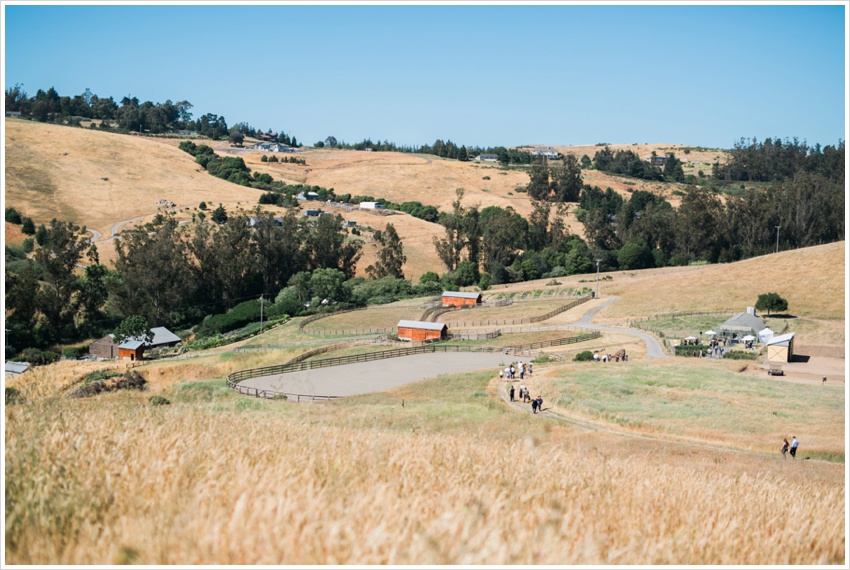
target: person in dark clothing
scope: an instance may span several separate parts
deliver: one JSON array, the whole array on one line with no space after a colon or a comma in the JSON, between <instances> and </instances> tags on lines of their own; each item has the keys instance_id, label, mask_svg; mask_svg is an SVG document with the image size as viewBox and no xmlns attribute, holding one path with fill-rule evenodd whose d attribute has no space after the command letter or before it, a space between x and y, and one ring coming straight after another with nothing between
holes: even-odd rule
<instances>
[{"instance_id":1,"label":"person in dark clothing","mask_svg":"<svg viewBox=\"0 0 850 570\"><path fill-rule=\"evenodd\" d=\"M783 456L784 459L786 455L786 454L789 450L790 445L787 439L788 438L784 438L784 443L781 449L781 452Z\"/></svg>"},{"instance_id":2,"label":"person in dark clothing","mask_svg":"<svg viewBox=\"0 0 850 570\"><path fill-rule=\"evenodd\" d=\"M533 399L535 400L532 400L532 409L534 414L537 414L538 412L538 403L537 399Z\"/></svg>"},{"instance_id":3,"label":"person in dark clothing","mask_svg":"<svg viewBox=\"0 0 850 570\"><path fill-rule=\"evenodd\" d=\"M510 401L513 402L515 401L515 390L514 386L511 386L509 393L510 397Z\"/></svg>"}]
</instances>

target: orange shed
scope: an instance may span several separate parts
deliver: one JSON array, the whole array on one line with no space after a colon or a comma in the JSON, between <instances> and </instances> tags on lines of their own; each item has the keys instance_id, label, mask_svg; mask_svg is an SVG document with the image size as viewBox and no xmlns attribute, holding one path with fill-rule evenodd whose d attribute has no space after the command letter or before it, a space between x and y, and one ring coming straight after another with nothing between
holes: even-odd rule
<instances>
[{"instance_id":1,"label":"orange shed","mask_svg":"<svg viewBox=\"0 0 850 570\"><path fill-rule=\"evenodd\" d=\"M420 321L400 320L397 326L398 332L398 339L403 340L417 341L438 340L444 338L447 332L447 325L444 323L437 323Z\"/></svg>"},{"instance_id":2,"label":"orange shed","mask_svg":"<svg viewBox=\"0 0 850 570\"><path fill-rule=\"evenodd\" d=\"M442 307L448 307L452 306L456 307L475 306L483 301L481 293L473 292L466 292L444 291L442 295Z\"/></svg>"}]
</instances>

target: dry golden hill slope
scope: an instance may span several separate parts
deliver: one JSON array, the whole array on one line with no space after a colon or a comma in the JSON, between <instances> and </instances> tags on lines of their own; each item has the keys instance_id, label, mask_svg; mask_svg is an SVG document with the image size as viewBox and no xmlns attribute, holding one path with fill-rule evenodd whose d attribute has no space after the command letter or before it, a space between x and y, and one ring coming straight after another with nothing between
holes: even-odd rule
<instances>
[{"instance_id":1,"label":"dry golden hill slope","mask_svg":"<svg viewBox=\"0 0 850 570\"><path fill-rule=\"evenodd\" d=\"M759 293L776 292L788 301L790 314L829 319L845 319L846 241L767 255L733 263L600 273L599 290L600 297L619 296L619 300L598 315L597 321L623 321L634 318L644 318L663 313L693 311L736 310L742 312L756 303ZM562 287L596 287L596 273L557 278ZM546 289L550 278L528 282L494 287L494 292Z\"/></svg>"},{"instance_id":2,"label":"dry golden hill slope","mask_svg":"<svg viewBox=\"0 0 850 570\"><path fill-rule=\"evenodd\" d=\"M191 211L202 201L223 204L231 211L238 206L248 209L255 207L259 192L216 179L197 167L190 156L176 148L180 140L121 135L15 120L6 120L6 201L40 224L54 218L74 220L108 238L116 223L157 213L161 208L154 202L164 199L178 204L181 218L191 218ZM231 148L226 141L200 141L221 152L241 155L250 168L271 174L277 180L334 188L337 194L370 195L398 202L417 201L448 211L459 187L465 189L464 205L512 207L525 216L533 210L527 195L515 190L526 185L529 177L523 170L505 170L493 164L463 163L427 155L329 150L309 150L298 154L307 164L261 163L263 153ZM378 217L363 213L344 214L346 218L380 229L392 221L404 242L407 254L406 275L414 280L427 270L444 271L433 249L432 237L442 235L442 227L407 216ZM586 183L604 188L610 187L624 195L639 189L661 193L676 206L673 186L613 176L591 170L582 172ZM630 148L642 156L671 150L690 160L711 161L724 156L718 151L692 151L686 156L682 146L660 144L656 145L612 145L612 149ZM358 267L360 274L374 261L375 247L368 243ZM557 147L561 152L592 156L598 146ZM570 212L565 219L571 233L583 236L583 227ZM114 259L114 248L107 242L100 247L101 259L108 263Z\"/></svg>"},{"instance_id":3,"label":"dry golden hill slope","mask_svg":"<svg viewBox=\"0 0 850 570\"><path fill-rule=\"evenodd\" d=\"M121 221L157 213L157 200L168 200L182 207L195 207L201 202L235 204L241 200L245 206L256 204L259 192L217 179L200 170L189 155L156 139L89 131L82 129L7 119L5 139L6 205L15 207L37 223L47 223L53 218L75 221L108 237L114 224Z\"/></svg>"}]
</instances>

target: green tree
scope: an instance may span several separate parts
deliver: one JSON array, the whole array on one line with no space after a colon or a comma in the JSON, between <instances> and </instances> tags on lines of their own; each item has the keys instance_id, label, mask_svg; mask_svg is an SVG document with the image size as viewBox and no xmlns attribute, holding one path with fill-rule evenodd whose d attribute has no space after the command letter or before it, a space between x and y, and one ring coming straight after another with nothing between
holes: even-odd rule
<instances>
[{"instance_id":1,"label":"green tree","mask_svg":"<svg viewBox=\"0 0 850 570\"><path fill-rule=\"evenodd\" d=\"M617 255L617 259L621 269L626 270L644 269L653 267L654 263L654 258L651 251L644 242L631 242L624 245L619 251Z\"/></svg>"},{"instance_id":2,"label":"green tree","mask_svg":"<svg viewBox=\"0 0 850 570\"><path fill-rule=\"evenodd\" d=\"M22 217L20 213L13 207L6 207L5 210L5 221L14 224L22 224Z\"/></svg>"},{"instance_id":3,"label":"green tree","mask_svg":"<svg viewBox=\"0 0 850 570\"><path fill-rule=\"evenodd\" d=\"M35 252L34 260L42 268L42 284L35 295L38 308L44 317L54 339L68 335L68 328L73 326L79 300L78 297L80 282L75 272L76 268L84 253L91 245L85 229L81 228L70 222L60 222L53 218L46 232L44 245Z\"/></svg>"},{"instance_id":4,"label":"green tree","mask_svg":"<svg viewBox=\"0 0 850 570\"><path fill-rule=\"evenodd\" d=\"M150 329L147 319L143 316L139 315L132 315L125 318L117 328L113 331L114 337L114 341L119 344L129 339L142 340L146 343L150 343L153 340L154 334Z\"/></svg>"},{"instance_id":5,"label":"green tree","mask_svg":"<svg viewBox=\"0 0 850 570\"><path fill-rule=\"evenodd\" d=\"M115 264L118 279L111 282L110 287L111 300L120 314L127 316L138 314L143 316L152 324L172 326L181 322L189 308L187 303L200 283L193 279L190 260L185 244L177 231L178 225L176 220L169 216L162 225L151 231L143 226L122 231L121 238L115 242L117 257Z\"/></svg>"},{"instance_id":6,"label":"green tree","mask_svg":"<svg viewBox=\"0 0 850 570\"><path fill-rule=\"evenodd\" d=\"M32 219L28 217L22 217L22 225L21 230L23 234L30 235L34 235L36 231L36 228Z\"/></svg>"},{"instance_id":7,"label":"green tree","mask_svg":"<svg viewBox=\"0 0 850 570\"><path fill-rule=\"evenodd\" d=\"M456 200L453 201L453 212L442 216L440 222L445 228L445 237L441 239L434 236L433 241L437 254L446 267L451 271L455 270L460 262L462 251L465 245L464 240L463 218L465 211L462 205L462 200L464 193L463 189L456 189Z\"/></svg>"},{"instance_id":8,"label":"green tree","mask_svg":"<svg viewBox=\"0 0 850 570\"><path fill-rule=\"evenodd\" d=\"M771 292L772 293L759 294L755 308L760 311L767 310L769 316L772 311L776 312L781 311L786 311L788 308L788 302L778 294Z\"/></svg>"},{"instance_id":9,"label":"green tree","mask_svg":"<svg viewBox=\"0 0 850 570\"><path fill-rule=\"evenodd\" d=\"M234 130L230 132L228 139L229 143L234 144L238 146L242 146L244 141L244 134L237 130Z\"/></svg>"},{"instance_id":10,"label":"green tree","mask_svg":"<svg viewBox=\"0 0 850 570\"><path fill-rule=\"evenodd\" d=\"M222 224L226 222L228 218L226 210L220 202L218 207L213 211L211 218L215 223Z\"/></svg>"},{"instance_id":11,"label":"green tree","mask_svg":"<svg viewBox=\"0 0 850 570\"><path fill-rule=\"evenodd\" d=\"M380 233L376 232L376 238L382 246L377 255L377 260L374 267L374 274L375 278L392 277L404 279L403 266L407 259L404 253L404 249L403 244L393 224L388 223L384 232Z\"/></svg>"},{"instance_id":12,"label":"green tree","mask_svg":"<svg viewBox=\"0 0 850 570\"><path fill-rule=\"evenodd\" d=\"M581 173L581 168L576 158L573 154L567 154L562 161L562 165L554 170L551 183L553 199L558 202L578 202L583 185Z\"/></svg>"}]
</instances>

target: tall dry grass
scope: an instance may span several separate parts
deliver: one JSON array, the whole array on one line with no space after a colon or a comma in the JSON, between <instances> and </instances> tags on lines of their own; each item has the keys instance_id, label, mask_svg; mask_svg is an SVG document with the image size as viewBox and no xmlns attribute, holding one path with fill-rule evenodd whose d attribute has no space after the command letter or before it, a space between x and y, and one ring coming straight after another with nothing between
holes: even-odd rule
<instances>
[{"instance_id":1,"label":"tall dry grass","mask_svg":"<svg viewBox=\"0 0 850 570\"><path fill-rule=\"evenodd\" d=\"M429 384L401 392L414 397L405 408L390 404L390 394L330 404L296 405L226 396L217 400L185 400L157 408L148 406L143 395L112 394L82 401L51 399L6 407L6 563L16 564L454 564L843 564L845 546L843 465L758 458L743 459L666 444L610 442L605 436L587 435L532 417L481 403L467 420L464 410L488 399L467 392L464 407L453 408L455 427L446 431L441 402L421 399ZM455 381L430 385L459 393Z\"/></svg>"}]
</instances>

